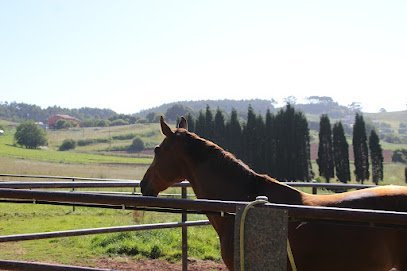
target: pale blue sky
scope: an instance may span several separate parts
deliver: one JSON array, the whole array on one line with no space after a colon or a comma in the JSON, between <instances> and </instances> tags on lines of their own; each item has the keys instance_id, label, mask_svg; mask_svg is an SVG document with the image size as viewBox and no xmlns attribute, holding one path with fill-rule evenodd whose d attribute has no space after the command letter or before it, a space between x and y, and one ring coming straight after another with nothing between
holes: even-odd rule
<instances>
[{"instance_id":1,"label":"pale blue sky","mask_svg":"<svg viewBox=\"0 0 407 271\"><path fill-rule=\"evenodd\" d=\"M209 1L134 1L72 1L0 0L0 101L13 101L37 104L43 107L55 105L72 108L87 106L113 109L121 113L132 113L164 103L180 100L273 98L281 101L284 97L330 96L342 104L361 102L364 110L374 112L383 107L389 110L406 110L407 99L407 1Z\"/></svg>"}]
</instances>

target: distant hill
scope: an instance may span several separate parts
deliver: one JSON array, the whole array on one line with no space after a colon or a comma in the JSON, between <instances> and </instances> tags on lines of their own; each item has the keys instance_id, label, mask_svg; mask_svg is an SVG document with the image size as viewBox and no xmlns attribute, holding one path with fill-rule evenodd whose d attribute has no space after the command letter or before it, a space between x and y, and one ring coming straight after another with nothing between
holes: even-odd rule
<instances>
[{"instance_id":1,"label":"distant hill","mask_svg":"<svg viewBox=\"0 0 407 271\"><path fill-rule=\"evenodd\" d=\"M239 117L244 121L246 118L249 105L253 107L254 111L258 114L264 115L268 109L274 113L281 109L276 107L272 100L253 99L251 100L238 100L226 99L223 100L182 101L164 104L160 106L141 111L135 115L141 118L145 118L150 113L154 113L158 115L166 115L168 109L180 105L196 116L201 111L205 111L208 105L213 110L220 108L227 116L233 108L237 110ZM329 97L309 96L309 103L294 103L293 106L304 113L308 120L310 129L319 131L319 119L322 114L327 114L333 123L340 120L344 125L345 131L349 136L352 132L352 127L356 113L361 112L359 106L347 106L341 105L334 101ZM407 143L407 110L403 111L374 113L363 113L367 122L367 130L376 129L384 140L390 143L404 144Z\"/></svg>"},{"instance_id":2,"label":"distant hill","mask_svg":"<svg viewBox=\"0 0 407 271\"><path fill-rule=\"evenodd\" d=\"M188 101L183 101L168 103L147 110L143 110L135 114L144 117L148 114L152 112L160 114L165 114L169 108L175 105L180 104L191 109L193 112L197 113L202 110L205 110L207 106L214 110L219 108L224 112L228 114L234 109L238 112L246 114L250 104L254 108L257 113L264 114L266 113L268 109L275 112L275 108L271 100L258 99L240 100L224 99L222 100L210 100Z\"/></svg>"},{"instance_id":3,"label":"distant hill","mask_svg":"<svg viewBox=\"0 0 407 271\"><path fill-rule=\"evenodd\" d=\"M168 109L176 105L181 105L188 108L194 112L197 113L205 110L207 106L214 110L219 108L228 115L234 107L240 116L246 116L249 105L253 107L254 111L259 114L264 115L268 109L272 112L276 112L279 108L275 107L273 100L256 99L244 100L239 100L225 99L223 100L211 100L189 101L181 101L164 104L156 107L141 111L135 114L141 117L144 117L148 114L153 112L159 114L165 114ZM339 104L328 97L318 97L311 100L311 103L297 104L293 104L297 109L312 117L317 115L318 121L321 114L328 114L331 118L340 119L350 115L354 115L356 109L345 106Z\"/></svg>"}]
</instances>

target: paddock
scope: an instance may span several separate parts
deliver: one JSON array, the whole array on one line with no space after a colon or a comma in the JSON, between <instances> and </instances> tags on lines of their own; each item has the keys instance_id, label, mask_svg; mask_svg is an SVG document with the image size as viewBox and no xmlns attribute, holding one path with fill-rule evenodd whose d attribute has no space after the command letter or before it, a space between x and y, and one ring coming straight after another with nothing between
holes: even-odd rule
<instances>
[{"instance_id":1,"label":"paddock","mask_svg":"<svg viewBox=\"0 0 407 271\"><path fill-rule=\"evenodd\" d=\"M175 185L181 189L180 198L153 198L140 196L137 190L140 185L140 181L134 180L114 180L57 176L38 176L2 174L0 177L11 179L18 177L19 181L0 181L0 201L12 203L27 203L77 206L82 206L99 208L132 209L152 211L181 213L181 221L177 222L88 229L66 231L0 236L0 242L7 242L83 235L125 231L147 230L178 227L182 227L182 270L188 270L187 259L187 227L194 226L209 225L208 220L194 221L187 221L187 213L209 213L224 216L235 216L239 209L244 209L249 203L245 202L186 199L194 195L187 195L187 190L189 183L185 182ZM323 223L351 223L366 227L396 228L407 229L407 213L371 210L363 210L339 208L317 207L308 207L302 206L265 203L260 209L284 210L290 219L297 219L303 221L317 221ZM12 270L107 270L102 269L12 261L0 261L0 267ZM314 183L290 183L290 185L298 187L311 187L314 193L321 188L358 189L368 187L359 185L327 184ZM133 193L85 192L80 192L76 189L85 188L102 188L129 187L133 189ZM71 191L45 191L45 189L56 189L58 188L71 189ZM47 181L32 181L39 179L47 179ZM24 178L28 181L20 181Z\"/></svg>"}]
</instances>

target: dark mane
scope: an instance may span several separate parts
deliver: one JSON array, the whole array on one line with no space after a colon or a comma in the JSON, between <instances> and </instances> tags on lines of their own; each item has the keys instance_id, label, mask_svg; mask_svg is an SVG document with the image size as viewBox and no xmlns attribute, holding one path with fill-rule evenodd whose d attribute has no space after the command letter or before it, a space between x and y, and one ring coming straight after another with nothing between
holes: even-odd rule
<instances>
[{"instance_id":1,"label":"dark mane","mask_svg":"<svg viewBox=\"0 0 407 271\"><path fill-rule=\"evenodd\" d=\"M248 175L257 175L249 166L239 159L235 157L235 155L225 150L221 147L213 142L200 137L194 133L190 132L186 132L184 136L186 140L186 150L189 155L195 162L202 163L208 161L208 159L211 159L215 167L224 170L229 169L227 170L239 171L243 172Z\"/></svg>"}]
</instances>

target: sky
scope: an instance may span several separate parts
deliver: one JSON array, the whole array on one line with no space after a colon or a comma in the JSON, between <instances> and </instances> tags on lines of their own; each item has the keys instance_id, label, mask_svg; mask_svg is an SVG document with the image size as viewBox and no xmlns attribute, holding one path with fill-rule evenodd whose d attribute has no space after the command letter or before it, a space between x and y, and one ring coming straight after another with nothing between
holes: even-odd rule
<instances>
[{"instance_id":1,"label":"sky","mask_svg":"<svg viewBox=\"0 0 407 271\"><path fill-rule=\"evenodd\" d=\"M299 100L311 96L329 96L344 106L359 101L364 112L378 112L382 107L388 111L407 110L407 1L361 1L357 0L325 1L293 1L255 0L251 1L195 0L106 1L102 0L25 0L0 0L0 102L22 102L46 107L56 105L69 108L91 107L110 108L119 113L134 113L166 103L184 100L230 99L274 99L281 103L287 96L296 96Z\"/></svg>"}]
</instances>

